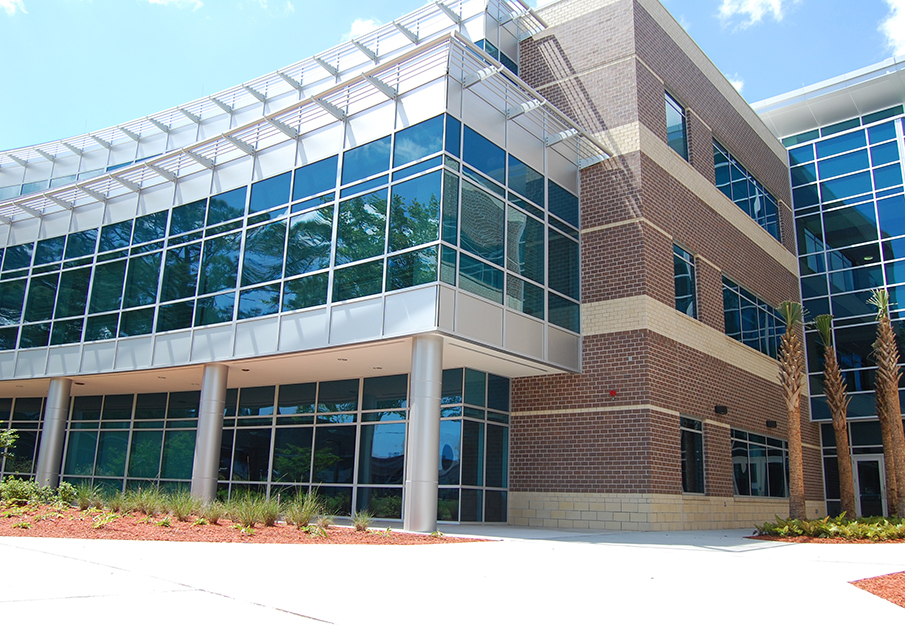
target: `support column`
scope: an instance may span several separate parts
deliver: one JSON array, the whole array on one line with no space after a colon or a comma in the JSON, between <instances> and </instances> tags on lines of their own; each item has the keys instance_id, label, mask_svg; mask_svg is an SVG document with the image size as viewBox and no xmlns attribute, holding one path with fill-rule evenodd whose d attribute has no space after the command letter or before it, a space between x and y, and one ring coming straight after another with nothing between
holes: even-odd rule
<instances>
[{"instance_id":1,"label":"support column","mask_svg":"<svg viewBox=\"0 0 905 625\"><path fill-rule=\"evenodd\" d=\"M437 526L438 477L442 380L442 366L443 338L439 336L418 336L413 340L408 441L405 460L406 465L404 499L404 529L409 531L434 532Z\"/></svg>"},{"instance_id":2,"label":"support column","mask_svg":"<svg viewBox=\"0 0 905 625\"><path fill-rule=\"evenodd\" d=\"M72 380L68 378L53 378L50 382L45 408L36 468L36 481L39 486L46 486L55 487L59 486L64 442L69 410Z\"/></svg>"},{"instance_id":3,"label":"support column","mask_svg":"<svg viewBox=\"0 0 905 625\"><path fill-rule=\"evenodd\" d=\"M228 366L224 364L209 364L204 366L202 382L191 486L191 495L205 503L209 503L215 499L217 491L219 461L227 386Z\"/></svg>"}]
</instances>

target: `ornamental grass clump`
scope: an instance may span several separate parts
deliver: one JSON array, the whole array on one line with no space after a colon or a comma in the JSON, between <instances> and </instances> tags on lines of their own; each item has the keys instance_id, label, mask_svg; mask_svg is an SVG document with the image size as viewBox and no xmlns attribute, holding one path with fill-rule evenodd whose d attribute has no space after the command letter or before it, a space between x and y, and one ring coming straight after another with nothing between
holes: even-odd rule
<instances>
[{"instance_id":1,"label":"ornamental grass clump","mask_svg":"<svg viewBox=\"0 0 905 625\"><path fill-rule=\"evenodd\" d=\"M309 493L299 493L289 501L285 508L284 517L287 523L295 526L299 529L306 527L318 516L324 512L324 505L316 491Z\"/></svg>"},{"instance_id":2,"label":"ornamental grass clump","mask_svg":"<svg viewBox=\"0 0 905 625\"><path fill-rule=\"evenodd\" d=\"M225 505L222 501L214 500L202 506L200 512L200 518L213 525L217 525L220 519L226 517L227 510Z\"/></svg>"},{"instance_id":3,"label":"ornamental grass clump","mask_svg":"<svg viewBox=\"0 0 905 625\"><path fill-rule=\"evenodd\" d=\"M373 520L373 515L366 509L353 513L352 518L352 523L355 530L359 532L367 531Z\"/></svg>"},{"instance_id":4,"label":"ornamental grass clump","mask_svg":"<svg viewBox=\"0 0 905 625\"><path fill-rule=\"evenodd\" d=\"M201 506L199 501L193 497L189 491L182 489L165 497L167 510L179 521L183 522L188 520L191 515L195 515L199 510Z\"/></svg>"}]
</instances>

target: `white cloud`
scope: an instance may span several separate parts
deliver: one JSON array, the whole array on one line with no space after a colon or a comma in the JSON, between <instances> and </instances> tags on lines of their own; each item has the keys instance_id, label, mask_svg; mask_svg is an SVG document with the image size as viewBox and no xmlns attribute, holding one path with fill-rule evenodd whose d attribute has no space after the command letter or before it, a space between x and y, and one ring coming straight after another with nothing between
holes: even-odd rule
<instances>
[{"instance_id":1,"label":"white cloud","mask_svg":"<svg viewBox=\"0 0 905 625\"><path fill-rule=\"evenodd\" d=\"M288 0L287 0L284 7L285 11L287 14L295 12L295 8L293 4Z\"/></svg>"},{"instance_id":2,"label":"white cloud","mask_svg":"<svg viewBox=\"0 0 905 625\"><path fill-rule=\"evenodd\" d=\"M894 55L898 56L905 55L905 0L885 0L890 9L889 13L880 24L879 30L886 38L887 44Z\"/></svg>"},{"instance_id":3,"label":"white cloud","mask_svg":"<svg viewBox=\"0 0 905 625\"><path fill-rule=\"evenodd\" d=\"M0 9L3 9L6 13L6 14L11 16L14 15L17 11L21 11L23 13L27 13L22 0L0 0Z\"/></svg>"},{"instance_id":4,"label":"white cloud","mask_svg":"<svg viewBox=\"0 0 905 625\"><path fill-rule=\"evenodd\" d=\"M172 5L181 8L190 8L193 10L198 10L203 6L203 2L200 0L147 0L150 4L154 4L167 6Z\"/></svg>"},{"instance_id":5,"label":"white cloud","mask_svg":"<svg viewBox=\"0 0 905 625\"><path fill-rule=\"evenodd\" d=\"M735 18L741 19L739 26L745 28L758 23L766 16L772 15L776 21L782 21L784 8L799 0L722 0L718 12L719 19L725 25L729 23Z\"/></svg>"},{"instance_id":6,"label":"white cloud","mask_svg":"<svg viewBox=\"0 0 905 625\"><path fill-rule=\"evenodd\" d=\"M738 74L732 75L734 76L725 75L726 78L735 89L740 93L741 93L744 86L744 80L738 76Z\"/></svg>"},{"instance_id":7,"label":"white cloud","mask_svg":"<svg viewBox=\"0 0 905 625\"><path fill-rule=\"evenodd\" d=\"M342 41L348 41L359 37L379 27L381 23L373 19L355 19L351 25L350 31L346 33L342 36Z\"/></svg>"}]
</instances>

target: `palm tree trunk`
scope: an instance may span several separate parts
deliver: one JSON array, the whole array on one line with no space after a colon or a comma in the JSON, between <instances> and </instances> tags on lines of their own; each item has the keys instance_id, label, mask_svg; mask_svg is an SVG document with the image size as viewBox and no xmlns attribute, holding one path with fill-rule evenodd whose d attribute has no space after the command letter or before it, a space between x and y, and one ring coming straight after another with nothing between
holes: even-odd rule
<instances>
[{"instance_id":1,"label":"palm tree trunk","mask_svg":"<svg viewBox=\"0 0 905 625\"><path fill-rule=\"evenodd\" d=\"M780 350L780 382L782 386L788 415L789 462L790 518L806 520L806 510L802 450L801 417L801 399L804 380L804 366L801 342L794 326L788 327L781 339Z\"/></svg>"},{"instance_id":2,"label":"palm tree trunk","mask_svg":"<svg viewBox=\"0 0 905 625\"><path fill-rule=\"evenodd\" d=\"M824 346L825 363L824 368L824 389L832 417L835 436L841 504L842 510L850 520L856 518L856 507L853 478L852 462L849 443L846 413L850 400L846 395L846 385L840 370L833 345Z\"/></svg>"}]
</instances>

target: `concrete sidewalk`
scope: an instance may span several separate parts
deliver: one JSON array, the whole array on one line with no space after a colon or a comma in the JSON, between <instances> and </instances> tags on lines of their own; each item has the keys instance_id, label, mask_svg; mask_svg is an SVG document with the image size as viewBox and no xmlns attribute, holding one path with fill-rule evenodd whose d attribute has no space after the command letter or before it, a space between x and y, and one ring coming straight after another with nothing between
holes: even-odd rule
<instances>
[{"instance_id":1,"label":"concrete sidewalk","mask_svg":"<svg viewBox=\"0 0 905 625\"><path fill-rule=\"evenodd\" d=\"M849 581L905 570L905 545L826 545L778 543L746 540L747 530L693 532L615 533L545 530L509 527L462 526L445 528L450 533L496 538L494 542L419 546L263 545L16 538L0 537L0 557L5 575L0 587L0 614L5 622L38 618L40 623L63 617L66 623L191 621L230 622L379 624L386 623L602 623L616 620L634 623L759 623L805 617L812 622L886 618L900 623L905 610L849 585Z\"/></svg>"}]
</instances>

